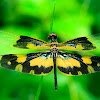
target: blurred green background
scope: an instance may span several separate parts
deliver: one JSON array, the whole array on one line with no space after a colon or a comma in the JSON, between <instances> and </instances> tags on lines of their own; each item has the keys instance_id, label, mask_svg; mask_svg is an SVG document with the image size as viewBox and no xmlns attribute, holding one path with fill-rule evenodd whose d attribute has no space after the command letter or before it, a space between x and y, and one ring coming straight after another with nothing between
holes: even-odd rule
<instances>
[{"instance_id":1,"label":"blurred green background","mask_svg":"<svg viewBox=\"0 0 100 100\"><path fill-rule=\"evenodd\" d=\"M31 75L5 69L4 69L0 67L0 100L37 100L35 99L44 100L100 100L100 73L96 73L87 75L79 76L65 76L59 73L57 73L58 81L58 89L59 90L55 91L54 86L54 73L51 74L46 76L43 76L43 81L41 76ZM22 50L11 47L18 37L20 35L24 35L29 36L47 41L47 38L50 31L50 26L52 18L54 4L54 0L0 0L0 55L13 53L16 54L20 54L34 52L31 50ZM83 36L89 36L93 41L93 43L99 47L100 43L99 37L100 35L97 35L97 33L100 33L100 0L56 0L56 5L53 23L53 31L51 32L55 32L58 36L58 42L62 42L66 40ZM85 53L79 52L74 52L76 53L86 55L93 55L100 56L100 49L99 49L92 52L83 52Z\"/></svg>"}]
</instances>

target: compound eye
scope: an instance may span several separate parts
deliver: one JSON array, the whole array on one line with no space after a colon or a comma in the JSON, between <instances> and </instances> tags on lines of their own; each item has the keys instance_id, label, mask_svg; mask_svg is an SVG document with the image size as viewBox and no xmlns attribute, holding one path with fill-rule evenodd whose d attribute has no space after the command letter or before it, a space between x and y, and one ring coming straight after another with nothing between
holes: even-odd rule
<instances>
[{"instance_id":1,"label":"compound eye","mask_svg":"<svg viewBox=\"0 0 100 100\"><path fill-rule=\"evenodd\" d=\"M58 34L52 33L48 35L48 39L50 40L52 38L57 39L58 36L56 35Z\"/></svg>"}]
</instances>

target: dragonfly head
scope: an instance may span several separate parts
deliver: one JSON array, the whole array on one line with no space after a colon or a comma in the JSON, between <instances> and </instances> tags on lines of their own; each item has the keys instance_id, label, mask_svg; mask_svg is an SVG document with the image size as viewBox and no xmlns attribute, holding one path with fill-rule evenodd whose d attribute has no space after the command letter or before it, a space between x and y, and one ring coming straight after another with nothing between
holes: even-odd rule
<instances>
[{"instance_id":1,"label":"dragonfly head","mask_svg":"<svg viewBox=\"0 0 100 100\"><path fill-rule=\"evenodd\" d=\"M48 35L48 39L52 42L55 42L56 41L58 36L56 35L58 34L52 33Z\"/></svg>"}]
</instances>

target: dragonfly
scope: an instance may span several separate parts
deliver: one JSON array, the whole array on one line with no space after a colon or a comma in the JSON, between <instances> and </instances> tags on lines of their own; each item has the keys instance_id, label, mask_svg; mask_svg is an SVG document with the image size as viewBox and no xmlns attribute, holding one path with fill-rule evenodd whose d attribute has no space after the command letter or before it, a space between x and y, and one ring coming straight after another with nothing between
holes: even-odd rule
<instances>
[{"instance_id":1,"label":"dragonfly","mask_svg":"<svg viewBox=\"0 0 100 100\"><path fill-rule=\"evenodd\" d=\"M55 90L57 90L57 71L58 71L65 75L75 76L79 75L83 75L100 71L100 57L94 56L88 56L71 53L65 51L63 50L79 51L83 51L92 50L96 49L96 45L95 47L90 40L86 37L81 37L66 41L67 42L58 43L57 40L57 34L53 33L52 33L48 35L48 38L50 42L46 42L42 40L41 40L26 36L20 36L19 39L17 39L15 44L13 46L17 48L25 49L40 50L44 50L38 52L26 54L11 54L1 55L0 63L3 68L14 70L21 72L30 74L35 75L47 75L51 73L52 72L54 72L54 76Z\"/></svg>"}]
</instances>

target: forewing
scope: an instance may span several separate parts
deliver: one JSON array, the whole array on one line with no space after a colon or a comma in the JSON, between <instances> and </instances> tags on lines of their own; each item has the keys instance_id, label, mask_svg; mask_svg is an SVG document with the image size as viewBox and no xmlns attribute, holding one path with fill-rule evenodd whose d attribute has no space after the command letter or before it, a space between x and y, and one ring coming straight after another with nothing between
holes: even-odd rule
<instances>
[{"instance_id":1,"label":"forewing","mask_svg":"<svg viewBox=\"0 0 100 100\"><path fill-rule=\"evenodd\" d=\"M23 55L19 54L13 54L5 55L1 56L1 58L0 63L3 68L14 70L25 73L34 74L41 75L45 75L50 73L51 71L52 73L53 67L53 62L52 57L50 52L40 52L36 53L32 53L25 55L24 53Z\"/></svg>"},{"instance_id":2,"label":"forewing","mask_svg":"<svg viewBox=\"0 0 100 100\"><path fill-rule=\"evenodd\" d=\"M69 75L80 75L92 73L99 71L100 71L100 57L94 56L83 56L75 54L68 53L62 52L59 51L58 53L57 62L57 66L58 70L64 74Z\"/></svg>"},{"instance_id":3,"label":"forewing","mask_svg":"<svg viewBox=\"0 0 100 100\"><path fill-rule=\"evenodd\" d=\"M12 46L24 49L34 49L35 50L36 49L41 50L42 49L46 49L46 50L50 49L50 47L49 43L46 42L38 39L33 38L26 36L20 36L20 38L15 42L17 43Z\"/></svg>"},{"instance_id":4,"label":"forewing","mask_svg":"<svg viewBox=\"0 0 100 100\"><path fill-rule=\"evenodd\" d=\"M90 41L87 37L81 37L79 38L74 39L61 43L59 43L58 46L60 50L68 50L77 51L90 50L96 49L96 48Z\"/></svg>"},{"instance_id":5,"label":"forewing","mask_svg":"<svg viewBox=\"0 0 100 100\"><path fill-rule=\"evenodd\" d=\"M50 49L50 44L47 42L41 40L26 36L22 36L21 34L21 36L17 34L13 33L15 34L3 31L0 31L0 45L3 45L0 47L8 46L8 48L11 47L9 48L17 47L15 48L26 49L40 50L44 50L42 49L46 50Z\"/></svg>"}]
</instances>

